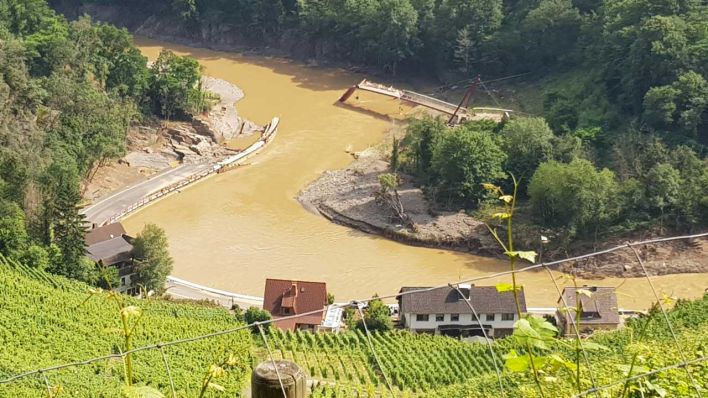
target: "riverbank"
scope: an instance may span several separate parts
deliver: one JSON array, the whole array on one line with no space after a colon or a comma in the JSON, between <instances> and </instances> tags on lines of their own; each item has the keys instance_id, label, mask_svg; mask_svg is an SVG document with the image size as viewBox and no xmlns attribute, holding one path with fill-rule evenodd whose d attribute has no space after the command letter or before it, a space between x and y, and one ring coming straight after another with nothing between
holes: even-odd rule
<instances>
[{"instance_id":1,"label":"riverbank","mask_svg":"<svg viewBox=\"0 0 708 398\"><path fill-rule=\"evenodd\" d=\"M421 189L413 185L411 177L402 174L399 193L403 207L415 226L414 231L394 221L394 216L388 207L384 204L377 202L375 194L379 189L378 175L389 172L388 163L382 159L378 149L370 148L357 154L352 164L345 169L326 172L299 193L298 200L306 209L319 214L336 223L411 245L436 248L441 248L491 256L499 253L498 247L489 234L483 223L462 212L434 212L425 197Z\"/></svg>"},{"instance_id":2,"label":"riverbank","mask_svg":"<svg viewBox=\"0 0 708 398\"><path fill-rule=\"evenodd\" d=\"M183 165L196 165L213 162L238 153L244 148L234 148L227 145L230 141L262 132L263 128L248 120L240 117L235 106L244 96L243 91L236 86L224 80L206 76L202 80L202 89L216 95L219 99L212 107L210 111L193 117L191 121L151 121L131 127L128 134L126 155L118 160L99 167L84 188L84 198L88 201L94 202L130 186L143 183L159 174Z\"/></svg>"},{"instance_id":3,"label":"riverbank","mask_svg":"<svg viewBox=\"0 0 708 398\"><path fill-rule=\"evenodd\" d=\"M391 171L380 149L371 148L354 155L355 159L348 168L332 171L327 171L298 194L298 201L307 209L322 216L335 223L410 245L461 251L480 255L500 257L500 249L482 222L464 212L439 212L429 203L421 189L416 187L411 176L401 175L399 193L403 207L413 223L415 228L407 228L396 221L393 213L387 205L377 202L376 193L379 189L378 175ZM669 242L636 247L649 274L660 275L708 272L708 238ZM558 266L558 270L587 279L600 279L606 277L642 277L644 273L633 252L629 249L582 260L565 263ZM571 252L558 250L544 255L544 260L551 261L621 245L622 241L615 240L603 242L599 247L577 244ZM633 236L630 240L644 240L647 236Z\"/></svg>"}]
</instances>

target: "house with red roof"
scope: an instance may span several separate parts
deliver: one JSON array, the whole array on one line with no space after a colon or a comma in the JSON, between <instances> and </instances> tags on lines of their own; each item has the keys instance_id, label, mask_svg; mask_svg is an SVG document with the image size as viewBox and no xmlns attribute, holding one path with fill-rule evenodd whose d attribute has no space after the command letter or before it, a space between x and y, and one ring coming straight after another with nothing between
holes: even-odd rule
<instances>
[{"instance_id":1,"label":"house with red roof","mask_svg":"<svg viewBox=\"0 0 708 398\"><path fill-rule=\"evenodd\" d=\"M322 323L327 304L327 293L326 284L322 282L316 282L275 279L266 279L264 297L263 309L271 313L274 319L273 325L283 330L317 330ZM302 314L308 314L300 317L291 317Z\"/></svg>"}]
</instances>

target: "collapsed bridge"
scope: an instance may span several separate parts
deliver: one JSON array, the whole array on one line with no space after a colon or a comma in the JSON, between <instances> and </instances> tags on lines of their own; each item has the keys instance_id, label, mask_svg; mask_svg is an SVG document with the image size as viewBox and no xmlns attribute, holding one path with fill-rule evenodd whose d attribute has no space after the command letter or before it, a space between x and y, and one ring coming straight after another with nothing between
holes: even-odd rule
<instances>
[{"instance_id":1,"label":"collapsed bridge","mask_svg":"<svg viewBox=\"0 0 708 398\"><path fill-rule=\"evenodd\" d=\"M450 116L449 124L453 125L462 123L471 120L491 119L500 121L504 118L508 118L512 110L497 108L478 107L467 109L465 104L471 97L474 93L475 86L471 86L460 104L456 105L433 97L407 90L397 89L392 86L388 86L372 82L365 79L359 83L351 87L340 97L339 102L344 103L358 90L366 91L390 97L425 107Z\"/></svg>"}]
</instances>

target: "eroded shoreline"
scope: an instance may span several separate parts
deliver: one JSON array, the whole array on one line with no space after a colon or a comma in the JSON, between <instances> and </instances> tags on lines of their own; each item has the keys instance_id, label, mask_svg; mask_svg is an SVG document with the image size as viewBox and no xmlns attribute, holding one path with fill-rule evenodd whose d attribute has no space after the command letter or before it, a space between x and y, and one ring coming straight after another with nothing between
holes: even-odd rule
<instances>
[{"instance_id":1,"label":"eroded shoreline","mask_svg":"<svg viewBox=\"0 0 708 398\"><path fill-rule=\"evenodd\" d=\"M482 222L462 212L453 213L436 212L427 200L421 189L413 185L411 177L403 175L399 191L404 208L416 226L415 231L391 221L393 213L384 205L376 201L375 193L379 188L377 175L389 172L388 164L378 150L372 148L359 154L347 168L326 172L298 193L297 199L307 210L319 214L332 222L409 245L458 251L479 255L501 258L500 250ZM649 274L661 275L708 272L708 238L642 245L636 247ZM589 279L601 279L607 277L642 277L644 273L630 248L622 251L610 253L587 259L560 264L554 269ZM558 260L594 251L589 248L581 253L555 253L543 260ZM619 245L624 242L610 241L595 249L600 250ZM649 238L639 237L635 241Z\"/></svg>"}]
</instances>

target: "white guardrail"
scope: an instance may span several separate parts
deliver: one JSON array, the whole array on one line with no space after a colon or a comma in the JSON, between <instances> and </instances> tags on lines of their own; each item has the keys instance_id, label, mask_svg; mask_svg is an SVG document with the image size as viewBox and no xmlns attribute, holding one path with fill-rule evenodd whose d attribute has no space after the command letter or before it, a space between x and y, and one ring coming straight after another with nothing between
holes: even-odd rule
<instances>
[{"instance_id":1,"label":"white guardrail","mask_svg":"<svg viewBox=\"0 0 708 398\"><path fill-rule=\"evenodd\" d=\"M193 183L221 170L223 168L230 166L239 161L243 160L259 151L275 137L280 121L279 117L274 117L264 128L261 138L243 151L215 163L210 167L198 173L193 174L179 181L157 191L149 194L145 196L137 202L123 209L109 218L102 225L110 224L120 220L129 214L160 198L169 194L183 187Z\"/></svg>"},{"instance_id":2,"label":"white guardrail","mask_svg":"<svg viewBox=\"0 0 708 398\"><path fill-rule=\"evenodd\" d=\"M210 293L210 294L224 297L232 304L248 304L248 306L254 306L262 308L263 304L263 298L261 297L238 294L204 286L175 277L171 276L167 276L167 282L173 286L181 286L189 288L195 291ZM202 298L209 299L209 297L187 297L189 298L198 299ZM169 293L169 287L168 289L168 295Z\"/></svg>"}]
</instances>

